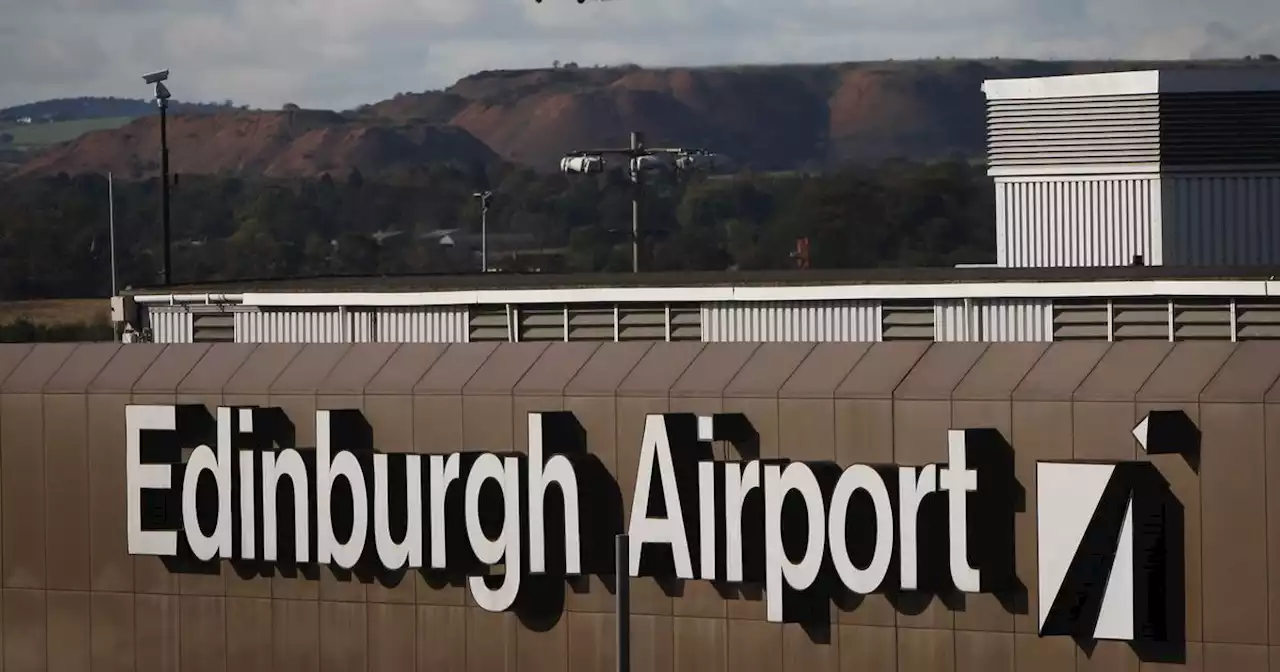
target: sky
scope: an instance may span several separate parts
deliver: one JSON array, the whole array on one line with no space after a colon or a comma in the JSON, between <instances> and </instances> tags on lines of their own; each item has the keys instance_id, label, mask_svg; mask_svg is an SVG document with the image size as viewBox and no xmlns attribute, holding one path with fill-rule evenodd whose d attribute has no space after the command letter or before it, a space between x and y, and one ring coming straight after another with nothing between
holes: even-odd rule
<instances>
[{"instance_id":1,"label":"sky","mask_svg":"<svg viewBox=\"0 0 1280 672\"><path fill-rule=\"evenodd\" d=\"M583 65L633 63L647 66L807 62L946 57L1099 58L1239 57L1247 54L1280 53L1280 16L1275 0L683 0L542 0L329 0L13 0L0 16L0 108L55 97L98 95L145 98L150 95L140 75L166 67L172 70L171 91L179 101L224 101L274 109L287 102L314 108L347 109L407 92L444 88L462 76L484 69L546 67L557 61Z\"/></svg>"}]
</instances>

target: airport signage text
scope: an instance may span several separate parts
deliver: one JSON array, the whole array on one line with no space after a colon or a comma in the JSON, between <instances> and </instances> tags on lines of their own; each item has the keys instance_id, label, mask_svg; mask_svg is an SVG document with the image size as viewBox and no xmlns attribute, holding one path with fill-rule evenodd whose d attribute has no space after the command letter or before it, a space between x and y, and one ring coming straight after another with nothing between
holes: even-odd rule
<instances>
[{"instance_id":1,"label":"airport signage text","mask_svg":"<svg viewBox=\"0 0 1280 672\"><path fill-rule=\"evenodd\" d=\"M763 584L770 621L793 620L788 612L814 592L942 591L993 592L1012 580L1013 477L1011 453L996 446L995 430L952 430L945 434L947 462L911 465L802 462L739 454L740 459L715 459L711 453L724 418L671 414L646 416L629 515L623 514L618 484L588 451L571 415L533 412L527 415L528 454L480 452L423 455L375 451L354 411L316 411L314 450L283 446L269 429L272 409L219 407L211 419L203 406L131 405L126 408L128 541L129 553L212 563L222 560L281 565L329 565L355 572L437 571L463 573L478 605L492 611L512 609L529 575L571 576L613 573L612 535L625 530L630 536L630 575Z\"/></svg>"}]
</instances>

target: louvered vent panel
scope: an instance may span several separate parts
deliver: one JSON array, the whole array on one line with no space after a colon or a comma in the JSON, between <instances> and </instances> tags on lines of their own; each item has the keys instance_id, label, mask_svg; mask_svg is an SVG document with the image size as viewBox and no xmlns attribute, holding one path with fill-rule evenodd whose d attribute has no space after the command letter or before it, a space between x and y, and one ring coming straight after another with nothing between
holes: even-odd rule
<instances>
[{"instance_id":1,"label":"louvered vent panel","mask_svg":"<svg viewBox=\"0 0 1280 672\"><path fill-rule=\"evenodd\" d=\"M614 341L614 308L612 304L578 304L569 306L569 341Z\"/></svg>"},{"instance_id":2,"label":"louvered vent panel","mask_svg":"<svg viewBox=\"0 0 1280 672\"><path fill-rule=\"evenodd\" d=\"M473 306L470 311L469 324L469 341L474 342L497 341L510 341L507 310L505 305L483 305L481 306Z\"/></svg>"},{"instance_id":3,"label":"louvered vent panel","mask_svg":"<svg viewBox=\"0 0 1280 672\"><path fill-rule=\"evenodd\" d=\"M192 342L235 342L235 334L234 315L230 312L219 312L221 313L193 314L192 319Z\"/></svg>"},{"instance_id":4,"label":"louvered vent panel","mask_svg":"<svg viewBox=\"0 0 1280 672\"><path fill-rule=\"evenodd\" d=\"M882 336L883 340L935 340L935 310L933 301L900 301L891 303L884 303L881 308Z\"/></svg>"},{"instance_id":5,"label":"louvered vent panel","mask_svg":"<svg viewBox=\"0 0 1280 672\"><path fill-rule=\"evenodd\" d=\"M632 304L619 306L619 329L618 340L623 341L666 341L666 310L664 304Z\"/></svg>"},{"instance_id":6,"label":"louvered vent panel","mask_svg":"<svg viewBox=\"0 0 1280 672\"><path fill-rule=\"evenodd\" d=\"M519 341L524 342L551 341L563 341L565 336L565 322L564 305L520 305L517 310L519 322Z\"/></svg>"},{"instance_id":7,"label":"louvered vent panel","mask_svg":"<svg viewBox=\"0 0 1280 672\"><path fill-rule=\"evenodd\" d=\"M701 308L695 304L673 304L670 309L671 329L671 341L702 341Z\"/></svg>"},{"instance_id":8,"label":"louvered vent panel","mask_svg":"<svg viewBox=\"0 0 1280 672\"><path fill-rule=\"evenodd\" d=\"M1229 340L1231 336L1231 306L1228 299L1179 299L1174 302L1174 340Z\"/></svg>"},{"instance_id":9,"label":"louvered vent panel","mask_svg":"<svg viewBox=\"0 0 1280 672\"><path fill-rule=\"evenodd\" d=\"M1280 91L1248 91L1244 92L1192 93L1165 93L1160 95L1160 123L1161 161L1167 165L1242 164L1274 164L1280 161Z\"/></svg>"},{"instance_id":10,"label":"louvered vent panel","mask_svg":"<svg viewBox=\"0 0 1280 672\"><path fill-rule=\"evenodd\" d=\"M1108 309L1106 301L1090 300L1062 300L1053 302L1053 341L1086 340L1108 340Z\"/></svg>"},{"instance_id":11,"label":"louvered vent panel","mask_svg":"<svg viewBox=\"0 0 1280 672\"><path fill-rule=\"evenodd\" d=\"M1237 318L1236 322L1237 336L1238 340L1267 340L1280 339L1280 303L1274 300L1260 299L1247 302L1237 301L1236 308Z\"/></svg>"},{"instance_id":12,"label":"louvered vent panel","mask_svg":"<svg viewBox=\"0 0 1280 672\"><path fill-rule=\"evenodd\" d=\"M1114 328L1114 339L1118 341L1123 340L1169 340L1169 305L1167 301L1158 299L1144 300L1138 299L1113 302Z\"/></svg>"}]
</instances>

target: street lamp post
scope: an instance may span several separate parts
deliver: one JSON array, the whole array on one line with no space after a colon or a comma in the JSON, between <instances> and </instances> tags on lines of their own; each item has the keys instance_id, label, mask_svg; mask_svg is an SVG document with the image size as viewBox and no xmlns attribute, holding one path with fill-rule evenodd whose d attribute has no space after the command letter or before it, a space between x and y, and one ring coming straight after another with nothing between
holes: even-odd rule
<instances>
[{"instance_id":1,"label":"street lamp post","mask_svg":"<svg viewBox=\"0 0 1280 672\"><path fill-rule=\"evenodd\" d=\"M170 93L163 83L168 78L169 69L144 75L144 82L154 85L154 98L160 111L160 130L162 189L162 207L163 253L162 272L163 284L167 286L171 284L171 235L170 220L170 193L167 136L167 110Z\"/></svg>"},{"instance_id":2,"label":"street lamp post","mask_svg":"<svg viewBox=\"0 0 1280 672\"><path fill-rule=\"evenodd\" d=\"M632 205L632 251L633 273L639 273L640 244L639 231L641 212L641 201L643 194L642 180L643 176L638 166L633 164L639 152L643 150L644 142L642 133L631 131L630 146L633 165L629 165L631 178L633 183L632 188L633 192Z\"/></svg>"},{"instance_id":3,"label":"street lamp post","mask_svg":"<svg viewBox=\"0 0 1280 672\"><path fill-rule=\"evenodd\" d=\"M478 199L481 205L481 250L482 272L488 272L489 268L487 261L487 214L491 201L493 195L491 191L486 190L481 192L475 192L472 196Z\"/></svg>"},{"instance_id":4,"label":"street lamp post","mask_svg":"<svg viewBox=\"0 0 1280 672\"><path fill-rule=\"evenodd\" d=\"M605 172L605 155L618 156L627 159L627 169L632 185L632 259L633 273L639 273L641 247L640 224L645 173L657 170L672 170L678 173L712 170L721 159L716 154L700 149L670 148L649 148L645 146L643 134L639 132L632 132L630 146L626 148L613 148L582 150L568 153L561 160L561 171L570 174L597 174Z\"/></svg>"}]
</instances>

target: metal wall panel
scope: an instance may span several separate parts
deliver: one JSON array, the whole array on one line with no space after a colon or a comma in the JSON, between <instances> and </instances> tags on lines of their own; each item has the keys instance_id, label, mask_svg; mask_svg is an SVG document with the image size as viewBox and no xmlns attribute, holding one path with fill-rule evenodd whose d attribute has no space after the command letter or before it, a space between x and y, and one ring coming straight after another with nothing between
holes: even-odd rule
<instances>
[{"instance_id":1,"label":"metal wall panel","mask_svg":"<svg viewBox=\"0 0 1280 672\"><path fill-rule=\"evenodd\" d=\"M193 320L191 312L184 306L169 307L165 305L149 308L148 314L149 322L152 332L152 342L159 343L190 343L193 339Z\"/></svg>"},{"instance_id":2,"label":"metal wall panel","mask_svg":"<svg viewBox=\"0 0 1280 672\"><path fill-rule=\"evenodd\" d=\"M998 299L978 301L978 316L981 322L980 339L987 342L1031 342L1052 341L1053 301L1047 300Z\"/></svg>"},{"instance_id":3,"label":"metal wall panel","mask_svg":"<svg viewBox=\"0 0 1280 672\"><path fill-rule=\"evenodd\" d=\"M288 309L284 310L264 310L239 312L235 314L235 341L245 343L341 343L350 341L348 313L334 309Z\"/></svg>"},{"instance_id":4,"label":"metal wall panel","mask_svg":"<svg viewBox=\"0 0 1280 672\"><path fill-rule=\"evenodd\" d=\"M996 342L1052 341L1052 302L1048 300L1002 299L966 300L938 300L934 306L935 326L935 340L941 342L960 342L973 341Z\"/></svg>"},{"instance_id":5,"label":"metal wall panel","mask_svg":"<svg viewBox=\"0 0 1280 672\"><path fill-rule=\"evenodd\" d=\"M934 340L941 342L961 342L978 340L978 328L980 324L975 303L971 300L958 299L956 300L939 300L934 303Z\"/></svg>"},{"instance_id":6,"label":"metal wall panel","mask_svg":"<svg viewBox=\"0 0 1280 672\"><path fill-rule=\"evenodd\" d=\"M703 340L709 342L744 341L793 342L864 342L880 340L880 314L878 301L807 301L802 303L796 302L765 302L707 303L702 306L702 326Z\"/></svg>"},{"instance_id":7,"label":"metal wall panel","mask_svg":"<svg viewBox=\"0 0 1280 672\"><path fill-rule=\"evenodd\" d=\"M1143 255L1146 265L1162 264L1162 251L1158 243L1161 211L1161 194L1159 177L1141 176L1035 179L996 178L998 266L1006 267L1070 267L1125 266L1131 264L1135 255Z\"/></svg>"},{"instance_id":8,"label":"metal wall panel","mask_svg":"<svg viewBox=\"0 0 1280 672\"><path fill-rule=\"evenodd\" d=\"M378 342L417 343L460 343L468 341L468 328L469 310L464 306L423 306L419 307L380 307L373 310L372 317L374 334Z\"/></svg>"},{"instance_id":9,"label":"metal wall panel","mask_svg":"<svg viewBox=\"0 0 1280 672\"><path fill-rule=\"evenodd\" d=\"M988 163L995 168L1152 163L1167 165L1259 165L1280 162L1280 92L1273 91L1197 93L1175 92L1061 98L997 99L988 101Z\"/></svg>"},{"instance_id":10,"label":"metal wall panel","mask_svg":"<svg viewBox=\"0 0 1280 672\"><path fill-rule=\"evenodd\" d=\"M1280 170L1262 173L1167 174L1162 178L1164 258L1165 265L1264 265L1280 263Z\"/></svg>"},{"instance_id":11,"label":"metal wall panel","mask_svg":"<svg viewBox=\"0 0 1280 672\"><path fill-rule=\"evenodd\" d=\"M1159 98L1156 94L1015 100L993 100L988 102L988 162L992 167L1132 163L1150 162L1159 160L1161 141Z\"/></svg>"}]
</instances>

